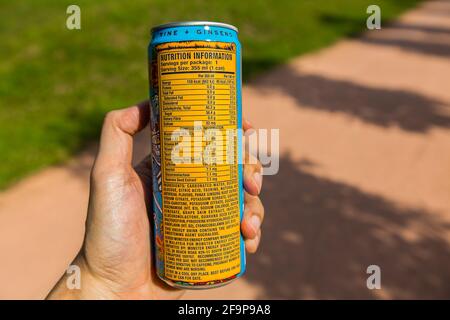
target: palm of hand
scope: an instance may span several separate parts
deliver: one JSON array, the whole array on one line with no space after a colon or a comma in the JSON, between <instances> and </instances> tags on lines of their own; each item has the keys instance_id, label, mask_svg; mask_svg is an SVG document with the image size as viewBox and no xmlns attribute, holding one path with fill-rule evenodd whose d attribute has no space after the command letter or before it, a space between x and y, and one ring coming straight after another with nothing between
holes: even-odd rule
<instances>
[{"instance_id":1,"label":"palm of hand","mask_svg":"<svg viewBox=\"0 0 450 320\"><path fill-rule=\"evenodd\" d=\"M174 289L163 283L156 275L153 269L151 246L151 233L148 212L152 212L151 205L151 171L149 157L134 169L131 164L133 135L142 129L149 121L149 107L147 102L140 105L109 113L103 126L99 151L91 175L91 185L85 239L81 250L74 263L82 266L86 281L89 285L81 291L79 298L123 298L172 299L181 296L182 290ZM241 230L244 237L246 250L255 253L261 236L260 226L264 215L264 209L258 195L261 188L261 166L259 162L244 165L245 209ZM53 290L49 297L62 298L65 293L60 281Z\"/></svg>"},{"instance_id":2,"label":"palm of hand","mask_svg":"<svg viewBox=\"0 0 450 320\"><path fill-rule=\"evenodd\" d=\"M98 224L104 226L87 233L84 253L90 269L96 274L97 278L105 282L105 286L114 283L112 290L120 296L138 295L142 297L169 299L180 297L183 291L174 289L161 282L153 270L149 218L146 210L151 204L147 201L150 190L148 160L144 160L138 167L139 175L131 166L128 173L94 179L91 187L107 191L103 195L97 196L95 201L91 202L89 206L89 212L93 212L91 226ZM101 186L96 185L97 180L102 182ZM102 221L95 221L98 215Z\"/></svg>"}]
</instances>

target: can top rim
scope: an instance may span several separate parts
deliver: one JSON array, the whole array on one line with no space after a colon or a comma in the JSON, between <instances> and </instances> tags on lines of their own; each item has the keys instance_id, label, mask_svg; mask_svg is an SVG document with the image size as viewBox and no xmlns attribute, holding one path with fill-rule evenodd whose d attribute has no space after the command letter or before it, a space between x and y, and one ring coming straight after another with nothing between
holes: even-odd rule
<instances>
[{"instance_id":1,"label":"can top rim","mask_svg":"<svg viewBox=\"0 0 450 320\"><path fill-rule=\"evenodd\" d=\"M224 23L219 22L203 21L181 21L179 22L175 22L158 25L154 27L151 29L151 33L153 33L156 31L163 29L172 27L191 26L214 26L226 28L233 30L237 32L238 32L238 28L232 25Z\"/></svg>"}]
</instances>

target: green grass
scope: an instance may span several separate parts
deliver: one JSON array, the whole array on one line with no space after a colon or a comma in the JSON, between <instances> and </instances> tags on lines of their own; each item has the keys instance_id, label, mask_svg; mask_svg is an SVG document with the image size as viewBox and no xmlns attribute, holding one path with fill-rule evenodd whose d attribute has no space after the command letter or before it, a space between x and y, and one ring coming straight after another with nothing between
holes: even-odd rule
<instances>
[{"instance_id":1,"label":"green grass","mask_svg":"<svg viewBox=\"0 0 450 320\"><path fill-rule=\"evenodd\" d=\"M138 0L129 1L113 0L103 1L81 0L74 1L56 0L25 1L19 0L0 2L0 189L28 174L45 166L63 161L79 150L89 141L97 137L104 113L111 109L128 105L147 97L147 71L146 50L150 27L161 23L179 20L207 20L228 22L239 27L241 41L243 45L243 68L245 80L296 55L321 48L344 36L352 35L365 29L366 10L368 4L379 4L382 9L383 22L394 17L406 9L416 4L419 0L302 0L252 1L233 0L209 1L192 0L188 1ZM79 4L82 12L82 31L70 31L65 28L66 8L71 3Z\"/></svg>"}]
</instances>

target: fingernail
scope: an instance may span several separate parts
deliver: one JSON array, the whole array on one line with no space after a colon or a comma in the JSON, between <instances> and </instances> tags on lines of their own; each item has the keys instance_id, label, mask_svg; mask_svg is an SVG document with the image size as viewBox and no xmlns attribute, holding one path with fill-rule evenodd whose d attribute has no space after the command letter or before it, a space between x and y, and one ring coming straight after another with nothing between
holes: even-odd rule
<instances>
[{"instance_id":1,"label":"fingernail","mask_svg":"<svg viewBox=\"0 0 450 320\"><path fill-rule=\"evenodd\" d=\"M256 184L258 189L258 194L261 190L262 186L262 176L260 172L256 172L253 174L253 178Z\"/></svg>"},{"instance_id":2,"label":"fingernail","mask_svg":"<svg viewBox=\"0 0 450 320\"><path fill-rule=\"evenodd\" d=\"M253 227L256 233L258 231L261 225L261 221L259 217L255 215L254 215L250 218L250 222Z\"/></svg>"}]
</instances>

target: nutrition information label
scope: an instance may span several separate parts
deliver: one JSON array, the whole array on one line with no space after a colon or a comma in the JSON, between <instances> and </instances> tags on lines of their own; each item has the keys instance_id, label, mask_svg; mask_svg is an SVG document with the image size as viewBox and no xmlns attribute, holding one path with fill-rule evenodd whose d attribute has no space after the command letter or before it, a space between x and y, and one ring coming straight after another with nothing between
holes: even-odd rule
<instances>
[{"instance_id":1,"label":"nutrition information label","mask_svg":"<svg viewBox=\"0 0 450 320\"><path fill-rule=\"evenodd\" d=\"M162 185L165 271L165 276L171 280L196 283L220 280L233 276L240 272L240 209L237 152L236 61L235 45L230 43L197 41L163 44L158 46L159 91L163 181ZM184 163L173 162L173 152L182 158Z\"/></svg>"}]
</instances>

